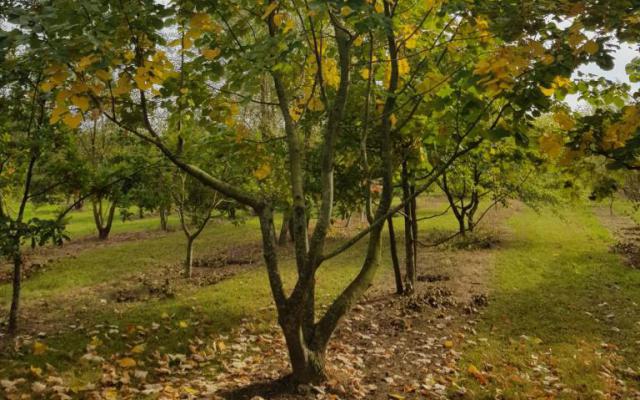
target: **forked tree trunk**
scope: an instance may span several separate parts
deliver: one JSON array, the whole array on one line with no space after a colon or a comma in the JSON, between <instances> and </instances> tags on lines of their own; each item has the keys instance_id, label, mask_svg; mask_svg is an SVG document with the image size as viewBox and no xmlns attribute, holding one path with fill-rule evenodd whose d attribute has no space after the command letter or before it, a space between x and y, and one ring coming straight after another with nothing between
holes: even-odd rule
<instances>
[{"instance_id":1,"label":"forked tree trunk","mask_svg":"<svg viewBox=\"0 0 640 400\"><path fill-rule=\"evenodd\" d=\"M397 251L397 246L395 232L393 224L393 216L389 216L387 219L387 223L389 232L389 237L390 251L394 273L396 288L396 293L401 295L404 291L402 277Z\"/></svg>"},{"instance_id":2,"label":"forked tree trunk","mask_svg":"<svg viewBox=\"0 0 640 400\"><path fill-rule=\"evenodd\" d=\"M19 245L16 246L16 253L13 258L13 262L14 266L13 270L12 289L12 299L9 317L8 330L9 335L13 337L16 335L18 327L18 319L20 304L22 264L22 256Z\"/></svg>"},{"instance_id":3,"label":"forked tree trunk","mask_svg":"<svg viewBox=\"0 0 640 400\"><path fill-rule=\"evenodd\" d=\"M326 371L325 359L326 353L326 346L319 349L314 349L309 345L301 328L298 321L292 320L293 321L281 323L290 359L292 370L292 379L294 383L321 383L327 379Z\"/></svg>"},{"instance_id":4,"label":"forked tree trunk","mask_svg":"<svg viewBox=\"0 0 640 400\"><path fill-rule=\"evenodd\" d=\"M461 204L458 204L455 199L453 194L448 185L447 177L446 173L442 173L442 180L440 186L442 190L446 196L449 203L451 209L457 221L459 226L458 230L460 235L464 237L466 235L465 214L465 210L462 198L460 199Z\"/></svg>"},{"instance_id":5,"label":"forked tree trunk","mask_svg":"<svg viewBox=\"0 0 640 400\"><path fill-rule=\"evenodd\" d=\"M109 209L107 213L106 220L103 215L102 204L102 199L98 199L97 201L93 201L92 203L94 219L98 233L98 238L101 240L107 240L111 231L117 205L116 201L114 201L110 204Z\"/></svg>"}]
</instances>

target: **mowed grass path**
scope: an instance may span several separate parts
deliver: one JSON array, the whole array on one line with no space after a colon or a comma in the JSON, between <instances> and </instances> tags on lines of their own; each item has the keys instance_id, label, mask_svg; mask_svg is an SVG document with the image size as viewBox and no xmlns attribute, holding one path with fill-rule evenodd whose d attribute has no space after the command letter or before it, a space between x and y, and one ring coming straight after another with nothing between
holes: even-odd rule
<instances>
[{"instance_id":1,"label":"mowed grass path","mask_svg":"<svg viewBox=\"0 0 640 400\"><path fill-rule=\"evenodd\" d=\"M620 257L608 251L614 239L589 210L565 211L561 216L546 212L541 214L525 211L514 216L510 222L512 238L498 255L492 281L493 290L489 306L481 320L479 337L486 339L468 347L461 368L468 372L470 364L485 373L488 383L470 373L463 383L470 387L476 398L491 398L500 393L507 398L564 398L575 399L602 398L617 393L626 399L628 389L640 389L640 380L624 370L630 367L640 371L640 271L624 265ZM625 383L616 382L617 377Z\"/></svg>"}]
</instances>

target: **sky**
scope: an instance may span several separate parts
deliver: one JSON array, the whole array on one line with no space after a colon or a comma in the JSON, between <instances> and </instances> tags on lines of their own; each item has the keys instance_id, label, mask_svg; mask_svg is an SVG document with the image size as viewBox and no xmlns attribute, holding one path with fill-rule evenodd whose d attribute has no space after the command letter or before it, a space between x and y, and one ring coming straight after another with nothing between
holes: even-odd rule
<instances>
[{"instance_id":1,"label":"sky","mask_svg":"<svg viewBox=\"0 0 640 400\"><path fill-rule=\"evenodd\" d=\"M600 68L594 63L587 64L579 69L580 72L593 74L599 77L604 77L612 81L617 82L630 84L633 91L640 89L640 83L631 83L625 70L626 65L635 58L640 56L640 48L627 44L621 44L619 48L613 54L615 65L611 71L606 71ZM566 102L573 108L579 108L582 104L575 95L567 97Z\"/></svg>"}]
</instances>

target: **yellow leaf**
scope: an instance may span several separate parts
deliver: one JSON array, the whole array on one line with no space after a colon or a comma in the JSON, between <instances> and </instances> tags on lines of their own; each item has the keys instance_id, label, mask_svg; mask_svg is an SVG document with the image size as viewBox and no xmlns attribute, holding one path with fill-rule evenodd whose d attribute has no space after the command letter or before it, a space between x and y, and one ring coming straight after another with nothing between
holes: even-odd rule
<instances>
[{"instance_id":1,"label":"yellow leaf","mask_svg":"<svg viewBox=\"0 0 640 400\"><path fill-rule=\"evenodd\" d=\"M151 82L148 80L147 72L148 72L146 68L142 67L138 67L135 75L133 78L137 85L139 89L143 90L147 90L151 88L153 86Z\"/></svg>"},{"instance_id":2,"label":"yellow leaf","mask_svg":"<svg viewBox=\"0 0 640 400\"><path fill-rule=\"evenodd\" d=\"M40 84L40 89L45 92L49 92L54 88L54 84L52 82L48 81L45 81Z\"/></svg>"},{"instance_id":3,"label":"yellow leaf","mask_svg":"<svg viewBox=\"0 0 640 400\"><path fill-rule=\"evenodd\" d=\"M560 111L554 114L554 119L563 130L571 130L575 125L575 121L564 111Z\"/></svg>"},{"instance_id":4,"label":"yellow leaf","mask_svg":"<svg viewBox=\"0 0 640 400\"><path fill-rule=\"evenodd\" d=\"M117 400L118 398L118 391L114 388L106 388L102 393L104 399L109 400Z\"/></svg>"},{"instance_id":5,"label":"yellow leaf","mask_svg":"<svg viewBox=\"0 0 640 400\"><path fill-rule=\"evenodd\" d=\"M101 346L103 343L103 341L97 337L95 336L94 336L91 338L90 345L94 347L94 348L97 347Z\"/></svg>"},{"instance_id":6,"label":"yellow leaf","mask_svg":"<svg viewBox=\"0 0 640 400\"><path fill-rule=\"evenodd\" d=\"M33 345L33 354L36 355L40 355L44 354L47 350L48 349L47 345L39 341L35 341Z\"/></svg>"},{"instance_id":7,"label":"yellow leaf","mask_svg":"<svg viewBox=\"0 0 640 400\"><path fill-rule=\"evenodd\" d=\"M280 13L274 15L274 23L276 26L280 26L284 20L284 15Z\"/></svg>"},{"instance_id":8,"label":"yellow leaf","mask_svg":"<svg viewBox=\"0 0 640 400\"><path fill-rule=\"evenodd\" d=\"M37 377L40 377L42 374L42 369L37 367L31 366L30 365L30 370L33 375Z\"/></svg>"},{"instance_id":9,"label":"yellow leaf","mask_svg":"<svg viewBox=\"0 0 640 400\"><path fill-rule=\"evenodd\" d=\"M350 15L353 11L349 6L343 6L340 11L342 16L346 17Z\"/></svg>"},{"instance_id":10,"label":"yellow leaf","mask_svg":"<svg viewBox=\"0 0 640 400\"><path fill-rule=\"evenodd\" d=\"M182 387L182 390L188 394L193 395L191 396L196 396L200 393L198 391L188 386L184 386L186 387Z\"/></svg>"},{"instance_id":11,"label":"yellow leaf","mask_svg":"<svg viewBox=\"0 0 640 400\"><path fill-rule=\"evenodd\" d=\"M410 71L410 67L407 59L403 58L398 60L398 70L399 76L407 75Z\"/></svg>"},{"instance_id":12,"label":"yellow leaf","mask_svg":"<svg viewBox=\"0 0 640 400\"><path fill-rule=\"evenodd\" d=\"M131 351L132 353L137 354L143 353L146 347L146 345L144 344L140 344L135 346L131 349Z\"/></svg>"},{"instance_id":13,"label":"yellow leaf","mask_svg":"<svg viewBox=\"0 0 640 400\"><path fill-rule=\"evenodd\" d=\"M391 393L389 393L388 396L390 399L397 400L404 400L405 398L406 397L399 394Z\"/></svg>"},{"instance_id":14,"label":"yellow leaf","mask_svg":"<svg viewBox=\"0 0 640 400\"><path fill-rule=\"evenodd\" d=\"M131 368L136 366L138 364L137 363L133 358L127 357L128 358L123 358L117 361L118 364L123 368Z\"/></svg>"},{"instance_id":15,"label":"yellow leaf","mask_svg":"<svg viewBox=\"0 0 640 400\"><path fill-rule=\"evenodd\" d=\"M289 110L290 116L293 121L298 121L300 118L302 114L302 111L297 107L291 107Z\"/></svg>"},{"instance_id":16,"label":"yellow leaf","mask_svg":"<svg viewBox=\"0 0 640 400\"><path fill-rule=\"evenodd\" d=\"M270 175L271 171L271 165L267 163L263 163L258 169L254 171L253 175L259 180L262 180L266 178Z\"/></svg>"},{"instance_id":17,"label":"yellow leaf","mask_svg":"<svg viewBox=\"0 0 640 400\"><path fill-rule=\"evenodd\" d=\"M539 138L539 145L542 152L548 155L552 158L558 157L562 152L564 144L562 140L558 135L550 134L546 134Z\"/></svg>"},{"instance_id":18,"label":"yellow leaf","mask_svg":"<svg viewBox=\"0 0 640 400\"><path fill-rule=\"evenodd\" d=\"M558 88L569 88L571 85L571 79L569 78L558 75L554 79L553 85Z\"/></svg>"},{"instance_id":19,"label":"yellow leaf","mask_svg":"<svg viewBox=\"0 0 640 400\"><path fill-rule=\"evenodd\" d=\"M539 85L539 88L542 93L546 96L548 97L553 96L555 92L555 88L551 87L552 88L547 88L543 86Z\"/></svg>"},{"instance_id":20,"label":"yellow leaf","mask_svg":"<svg viewBox=\"0 0 640 400\"><path fill-rule=\"evenodd\" d=\"M216 58L220 55L221 51L219 48L214 48L216 49L204 49L201 51L203 56L207 59L210 60L212 60Z\"/></svg>"},{"instance_id":21,"label":"yellow leaf","mask_svg":"<svg viewBox=\"0 0 640 400\"><path fill-rule=\"evenodd\" d=\"M75 129L80 126L80 125L82 121L82 115L78 113L78 114L67 113L62 119L63 123L69 127L73 129Z\"/></svg>"},{"instance_id":22,"label":"yellow leaf","mask_svg":"<svg viewBox=\"0 0 640 400\"><path fill-rule=\"evenodd\" d=\"M82 72L83 71L97 60L97 57L94 55L87 55L89 56L82 57L78 62L77 67L78 71Z\"/></svg>"},{"instance_id":23,"label":"yellow leaf","mask_svg":"<svg viewBox=\"0 0 640 400\"><path fill-rule=\"evenodd\" d=\"M82 111L84 112L88 110L89 108L89 101L87 97L81 96L72 96L71 99L71 103Z\"/></svg>"},{"instance_id":24,"label":"yellow leaf","mask_svg":"<svg viewBox=\"0 0 640 400\"><path fill-rule=\"evenodd\" d=\"M283 27L283 32L286 33L293 29L295 26L295 21L291 18L287 18L285 24L284 29Z\"/></svg>"},{"instance_id":25,"label":"yellow leaf","mask_svg":"<svg viewBox=\"0 0 640 400\"><path fill-rule=\"evenodd\" d=\"M382 3L383 0L376 0L374 7L375 11L380 14L384 12L384 7Z\"/></svg>"},{"instance_id":26,"label":"yellow leaf","mask_svg":"<svg viewBox=\"0 0 640 400\"><path fill-rule=\"evenodd\" d=\"M131 92L132 88L132 86L130 80L125 75L121 75L118 80L115 87L111 89L114 96L119 96L127 94Z\"/></svg>"},{"instance_id":27,"label":"yellow leaf","mask_svg":"<svg viewBox=\"0 0 640 400\"><path fill-rule=\"evenodd\" d=\"M226 346L224 342L223 341L219 341L216 343L218 351L224 351L226 348Z\"/></svg>"},{"instance_id":28,"label":"yellow leaf","mask_svg":"<svg viewBox=\"0 0 640 400\"><path fill-rule=\"evenodd\" d=\"M370 72L368 68L364 68L360 70L360 75L361 75L363 79L368 80L370 75Z\"/></svg>"},{"instance_id":29,"label":"yellow leaf","mask_svg":"<svg viewBox=\"0 0 640 400\"><path fill-rule=\"evenodd\" d=\"M470 364L467 370L467 372L471 375L483 385L487 383L487 380L483 373L476 367L472 364Z\"/></svg>"},{"instance_id":30,"label":"yellow leaf","mask_svg":"<svg viewBox=\"0 0 640 400\"><path fill-rule=\"evenodd\" d=\"M190 26L196 29L204 31L209 31L215 29L211 18L209 14L203 13L199 13L193 15L190 20Z\"/></svg>"},{"instance_id":31,"label":"yellow leaf","mask_svg":"<svg viewBox=\"0 0 640 400\"><path fill-rule=\"evenodd\" d=\"M363 42L363 38L362 36L358 36L353 42L354 46L361 46Z\"/></svg>"},{"instance_id":32,"label":"yellow leaf","mask_svg":"<svg viewBox=\"0 0 640 400\"><path fill-rule=\"evenodd\" d=\"M394 113L390 116L390 120L391 126L395 128L397 122L397 118Z\"/></svg>"},{"instance_id":33,"label":"yellow leaf","mask_svg":"<svg viewBox=\"0 0 640 400\"><path fill-rule=\"evenodd\" d=\"M273 11L277 8L278 4L279 3L275 1L271 3L270 3L265 10L265 11L261 18L262 19L264 20L268 18Z\"/></svg>"},{"instance_id":34,"label":"yellow leaf","mask_svg":"<svg viewBox=\"0 0 640 400\"><path fill-rule=\"evenodd\" d=\"M599 50L600 48L599 44L595 41L593 40L589 40L582 46L582 50L583 50L589 54L592 55L596 54Z\"/></svg>"},{"instance_id":35,"label":"yellow leaf","mask_svg":"<svg viewBox=\"0 0 640 400\"><path fill-rule=\"evenodd\" d=\"M50 121L51 124L55 124L60 121L63 115L68 112L67 108L60 104L61 103L56 103L56 105L52 111L49 122Z\"/></svg>"},{"instance_id":36,"label":"yellow leaf","mask_svg":"<svg viewBox=\"0 0 640 400\"><path fill-rule=\"evenodd\" d=\"M94 72L97 78L105 82L109 81L112 79L112 75L111 74L108 70L101 69Z\"/></svg>"},{"instance_id":37,"label":"yellow leaf","mask_svg":"<svg viewBox=\"0 0 640 400\"><path fill-rule=\"evenodd\" d=\"M445 348L449 349L453 348L454 344L453 341L449 340L446 340L443 345Z\"/></svg>"},{"instance_id":38,"label":"yellow leaf","mask_svg":"<svg viewBox=\"0 0 640 400\"><path fill-rule=\"evenodd\" d=\"M178 326L183 329L186 329L188 327L188 323L186 321L182 320L180 322L179 320Z\"/></svg>"},{"instance_id":39,"label":"yellow leaf","mask_svg":"<svg viewBox=\"0 0 640 400\"><path fill-rule=\"evenodd\" d=\"M314 97L309 100L308 105L309 110L314 111L323 111L324 109L324 104L319 98L315 97Z\"/></svg>"}]
</instances>

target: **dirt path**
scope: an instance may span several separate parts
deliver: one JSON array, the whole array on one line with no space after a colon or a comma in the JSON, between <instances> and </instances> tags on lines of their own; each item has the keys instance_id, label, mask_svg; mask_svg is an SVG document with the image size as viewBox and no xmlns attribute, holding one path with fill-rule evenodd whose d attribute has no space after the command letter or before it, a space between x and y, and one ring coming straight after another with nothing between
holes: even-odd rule
<instances>
[{"instance_id":1,"label":"dirt path","mask_svg":"<svg viewBox=\"0 0 640 400\"><path fill-rule=\"evenodd\" d=\"M612 252L620 254L625 258L627 265L636 268L640 268L640 226L629 216L621 214L612 213L608 207L595 207L594 212L598 219L612 234L617 242L611 248Z\"/></svg>"}]
</instances>

